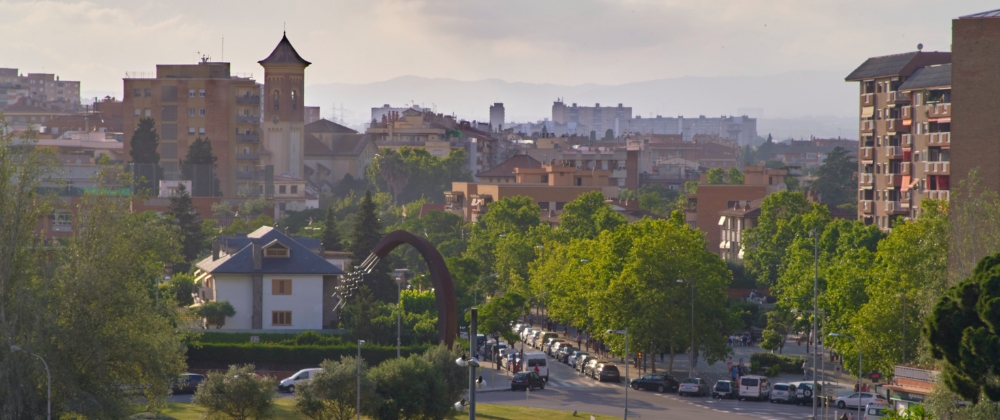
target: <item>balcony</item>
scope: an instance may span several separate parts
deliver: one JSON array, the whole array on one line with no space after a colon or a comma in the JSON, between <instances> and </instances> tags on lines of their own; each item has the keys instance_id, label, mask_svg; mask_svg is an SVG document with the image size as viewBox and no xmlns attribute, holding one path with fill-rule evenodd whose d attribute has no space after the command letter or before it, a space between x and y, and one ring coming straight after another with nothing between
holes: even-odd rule
<instances>
[{"instance_id":1,"label":"balcony","mask_svg":"<svg viewBox=\"0 0 1000 420\"><path fill-rule=\"evenodd\" d=\"M860 131L864 133L871 133L874 129L874 125L875 125L873 120L862 120L860 123Z\"/></svg>"},{"instance_id":2,"label":"balcony","mask_svg":"<svg viewBox=\"0 0 1000 420\"><path fill-rule=\"evenodd\" d=\"M900 187L902 182L902 174L885 174L884 177L886 183L886 187L889 188L896 187Z\"/></svg>"},{"instance_id":3,"label":"balcony","mask_svg":"<svg viewBox=\"0 0 1000 420\"><path fill-rule=\"evenodd\" d=\"M888 119L887 122L887 132L909 132L910 126L904 125L903 120L899 119Z\"/></svg>"},{"instance_id":4,"label":"balcony","mask_svg":"<svg viewBox=\"0 0 1000 420\"><path fill-rule=\"evenodd\" d=\"M874 174L870 173L860 173L859 176L859 184L865 186L869 186L873 185L874 181Z\"/></svg>"},{"instance_id":5,"label":"balcony","mask_svg":"<svg viewBox=\"0 0 1000 420\"><path fill-rule=\"evenodd\" d=\"M885 212L889 214L904 213L908 212L908 209L902 205L900 201L885 201Z\"/></svg>"},{"instance_id":6,"label":"balcony","mask_svg":"<svg viewBox=\"0 0 1000 420\"><path fill-rule=\"evenodd\" d=\"M940 104L936 104L928 105L927 110L929 118L945 118L951 116L951 103L942 103Z\"/></svg>"},{"instance_id":7,"label":"balcony","mask_svg":"<svg viewBox=\"0 0 1000 420\"><path fill-rule=\"evenodd\" d=\"M260 122L260 120L259 116L249 115L251 116L237 115L236 117L236 121L237 123L241 123L256 124Z\"/></svg>"},{"instance_id":8,"label":"balcony","mask_svg":"<svg viewBox=\"0 0 1000 420\"><path fill-rule=\"evenodd\" d=\"M928 142L929 145L950 145L950 132L940 132L938 133L929 133L929 137Z\"/></svg>"},{"instance_id":9,"label":"balcony","mask_svg":"<svg viewBox=\"0 0 1000 420\"><path fill-rule=\"evenodd\" d=\"M874 204L873 200L859 200L859 208L863 214L872 214L874 211Z\"/></svg>"},{"instance_id":10,"label":"balcony","mask_svg":"<svg viewBox=\"0 0 1000 420\"><path fill-rule=\"evenodd\" d=\"M256 105L260 104L260 96L254 96L244 95L242 96L236 96L236 103L241 104L247 104Z\"/></svg>"},{"instance_id":11,"label":"balcony","mask_svg":"<svg viewBox=\"0 0 1000 420\"><path fill-rule=\"evenodd\" d=\"M903 158L903 148L899 146L888 146L884 148L886 153L885 152L886 157L891 159L896 158Z\"/></svg>"},{"instance_id":12,"label":"balcony","mask_svg":"<svg viewBox=\"0 0 1000 420\"><path fill-rule=\"evenodd\" d=\"M237 153L236 156L236 160L244 160L255 161L259 160L260 156L258 153Z\"/></svg>"},{"instance_id":13,"label":"balcony","mask_svg":"<svg viewBox=\"0 0 1000 420\"><path fill-rule=\"evenodd\" d=\"M910 103L910 97L909 93L903 92L894 91L890 91L888 94L888 102L893 103L899 104Z\"/></svg>"},{"instance_id":14,"label":"balcony","mask_svg":"<svg viewBox=\"0 0 1000 420\"><path fill-rule=\"evenodd\" d=\"M259 143L260 139L259 133L251 133L247 134L236 134L236 139L238 142L253 143Z\"/></svg>"},{"instance_id":15,"label":"balcony","mask_svg":"<svg viewBox=\"0 0 1000 420\"><path fill-rule=\"evenodd\" d=\"M932 175L950 175L950 162L946 161L932 161L930 162L924 162L924 168L925 174Z\"/></svg>"},{"instance_id":16,"label":"balcony","mask_svg":"<svg viewBox=\"0 0 1000 420\"><path fill-rule=\"evenodd\" d=\"M912 175L911 167L911 163L909 162L902 162L900 165L900 175Z\"/></svg>"},{"instance_id":17,"label":"balcony","mask_svg":"<svg viewBox=\"0 0 1000 420\"><path fill-rule=\"evenodd\" d=\"M913 135L909 134L904 134L901 136L902 140L902 146L905 148L912 148L913 144Z\"/></svg>"},{"instance_id":18,"label":"balcony","mask_svg":"<svg viewBox=\"0 0 1000 420\"><path fill-rule=\"evenodd\" d=\"M900 108L901 115L901 119L906 120L912 120L913 118L913 107L909 106L905 106Z\"/></svg>"},{"instance_id":19,"label":"balcony","mask_svg":"<svg viewBox=\"0 0 1000 420\"><path fill-rule=\"evenodd\" d=\"M861 97L861 103L863 107L872 106L876 105L875 104L875 96L872 92L867 94L862 94Z\"/></svg>"},{"instance_id":20,"label":"balcony","mask_svg":"<svg viewBox=\"0 0 1000 420\"><path fill-rule=\"evenodd\" d=\"M255 179L255 177L256 173L252 171L237 171L236 173L236 177L237 179L246 180L250 180Z\"/></svg>"},{"instance_id":21,"label":"balcony","mask_svg":"<svg viewBox=\"0 0 1000 420\"><path fill-rule=\"evenodd\" d=\"M947 201L950 197L950 190L930 190L926 192L926 197L929 199L943 200Z\"/></svg>"},{"instance_id":22,"label":"balcony","mask_svg":"<svg viewBox=\"0 0 1000 420\"><path fill-rule=\"evenodd\" d=\"M875 151L873 147L861 147L860 150L860 156L861 160L873 160L875 155Z\"/></svg>"}]
</instances>

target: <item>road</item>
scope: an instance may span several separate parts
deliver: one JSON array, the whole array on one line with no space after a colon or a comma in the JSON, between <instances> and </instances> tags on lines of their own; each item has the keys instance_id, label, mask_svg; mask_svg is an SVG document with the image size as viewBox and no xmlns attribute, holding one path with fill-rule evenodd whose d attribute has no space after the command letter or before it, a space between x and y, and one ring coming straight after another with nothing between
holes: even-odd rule
<instances>
[{"instance_id":1,"label":"road","mask_svg":"<svg viewBox=\"0 0 1000 420\"><path fill-rule=\"evenodd\" d=\"M477 402L588 412L621 417L624 411L625 383L601 383L582 376L566 364L549 359L550 379L544 390L537 390L526 393L522 391L513 392L507 391L482 393L477 395ZM680 397L674 393L661 393L630 390L628 394L629 400L629 412L638 414L640 418L655 419L679 419L702 420L744 418L750 419L801 420L811 415L811 407L800 407L791 405L752 401L713 400L709 397ZM502 384L506 376L497 372L496 386ZM484 377L489 378L492 372L487 371ZM828 414L833 418L833 411Z\"/></svg>"}]
</instances>

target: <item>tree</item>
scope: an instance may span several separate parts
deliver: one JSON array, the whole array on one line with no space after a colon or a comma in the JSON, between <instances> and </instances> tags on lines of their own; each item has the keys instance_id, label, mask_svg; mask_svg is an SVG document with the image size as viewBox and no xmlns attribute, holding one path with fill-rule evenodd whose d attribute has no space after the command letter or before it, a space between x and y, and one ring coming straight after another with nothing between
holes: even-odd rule
<instances>
[{"instance_id":1,"label":"tree","mask_svg":"<svg viewBox=\"0 0 1000 420\"><path fill-rule=\"evenodd\" d=\"M366 196L362 199L358 212L354 215L353 226L350 236L348 249L352 254L351 267L360 266L371 253L384 235L383 228L378 216L377 208L370 191L366 191ZM363 274L363 280L374 294L375 299L388 303L396 301L396 288L394 282L388 273L389 265L387 261L380 261L369 273Z\"/></svg>"},{"instance_id":2,"label":"tree","mask_svg":"<svg viewBox=\"0 0 1000 420\"><path fill-rule=\"evenodd\" d=\"M185 185L181 183L178 188L176 195L170 198L170 204L165 218L179 230L184 261L175 265L175 272L187 272L190 268L190 264L208 247L200 225L196 220L199 215L193 204L191 196L187 192Z\"/></svg>"},{"instance_id":3,"label":"tree","mask_svg":"<svg viewBox=\"0 0 1000 420\"><path fill-rule=\"evenodd\" d=\"M782 191L765 197L762 203L757 225L746 230L744 234L744 243L745 263L748 273L756 277L759 285L765 288L769 288L776 283L779 273L778 268L781 264L786 250L796 236L807 232L814 226L803 226L801 218L795 218L810 211L813 207L802 193Z\"/></svg>"},{"instance_id":4,"label":"tree","mask_svg":"<svg viewBox=\"0 0 1000 420\"><path fill-rule=\"evenodd\" d=\"M810 185L809 190L821 194L823 203L834 206L856 201L857 177L857 162L846 149L837 146L825 158L822 166L818 168L815 179Z\"/></svg>"},{"instance_id":5,"label":"tree","mask_svg":"<svg viewBox=\"0 0 1000 420\"><path fill-rule=\"evenodd\" d=\"M371 174L377 174L380 179L387 185L395 201L398 202L398 197L409 181L410 175L403 159L398 152L390 148L380 149L380 151L371 162L370 168Z\"/></svg>"},{"instance_id":6,"label":"tree","mask_svg":"<svg viewBox=\"0 0 1000 420\"><path fill-rule=\"evenodd\" d=\"M726 176L726 183L733 185L744 185L744 174L736 167L730 167Z\"/></svg>"},{"instance_id":7,"label":"tree","mask_svg":"<svg viewBox=\"0 0 1000 420\"><path fill-rule=\"evenodd\" d=\"M571 236L578 238L594 238L601 232L607 230L613 230L628 223L622 215L615 211L606 203L603 193L599 191L592 191L579 196L574 200L566 204L560 217L560 227L570 233Z\"/></svg>"},{"instance_id":8,"label":"tree","mask_svg":"<svg viewBox=\"0 0 1000 420\"><path fill-rule=\"evenodd\" d=\"M181 161L182 167L182 179L193 181L191 195L200 197L213 196L223 196L220 182L215 173L217 157L213 154L212 145L208 138L201 138L199 135L189 146L185 159Z\"/></svg>"},{"instance_id":9,"label":"tree","mask_svg":"<svg viewBox=\"0 0 1000 420\"><path fill-rule=\"evenodd\" d=\"M313 420L350 420L356 417L356 406L358 399L358 361L355 357L345 356L338 361L326 360L320 364L321 371L317 372L308 382L297 387L295 398L295 407L298 412ZM369 377L367 363L361 360L361 400L363 405L368 406L373 403L374 386Z\"/></svg>"},{"instance_id":10,"label":"tree","mask_svg":"<svg viewBox=\"0 0 1000 420\"><path fill-rule=\"evenodd\" d=\"M331 206L327 211L324 225L322 233L322 244L324 249L328 251L343 251L343 246L337 226L334 209Z\"/></svg>"},{"instance_id":11,"label":"tree","mask_svg":"<svg viewBox=\"0 0 1000 420\"><path fill-rule=\"evenodd\" d=\"M597 136L596 131L592 130L590 133L590 141L592 142L596 142L597 140Z\"/></svg>"},{"instance_id":12,"label":"tree","mask_svg":"<svg viewBox=\"0 0 1000 420\"><path fill-rule=\"evenodd\" d=\"M710 168L706 173L706 182L710 185L723 184L724 182L725 173L721 167Z\"/></svg>"},{"instance_id":13,"label":"tree","mask_svg":"<svg viewBox=\"0 0 1000 420\"><path fill-rule=\"evenodd\" d=\"M611 129L607 129L605 132L603 140L608 141L613 141L614 139L614 131Z\"/></svg>"},{"instance_id":14,"label":"tree","mask_svg":"<svg viewBox=\"0 0 1000 420\"><path fill-rule=\"evenodd\" d=\"M274 400L277 381L274 377L257 375L253 364L239 366L233 365L225 372L210 372L206 374L206 379L198 388L191 403L205 408L208 418L226 418L236 420L269 419L274 417Z\"/></svg>"},{"instance_id":15,"label":"tree","mask_svg":"<svg viewBox=\"0 0 1000 420\"><path fill-rule=\"evenodd\" d=\"M161 178L159 164L160 156L157 150L159 142L159 136L155 128L155 122L153 118L146 117L140 119L137 127L130 140L130 155L135 166L133 170L134 177L133 181L139 191L151 191L158 187L158 182Z\"/></svg>"},{"instance_id":16,"label":"tree","mask_svg":"<svg viewBox=\"0 0 1000 420\"><path fill-rule=\"evenodd\" d=\"M453 182L472 180L470 173L464 169L467 156L464 150L452 150L447 157L443 158L431 155L427 150L401 147L398 152L386 148L373 160L373 164L366 170L366 176L381 190L388 190L392 192L393 201L399 204L412 202L424 198L432 202L444 202L444 191L449 191Z\"/></svg>"},{"instance_id":17,"label":"tree","mask_svg":"<svg viewBox=\"0 0 1000 420\"><path fill-rule=\"evenodd\" d=\"M161 294L165 297L170 296L175 300L178 306L184 307L192 305L194 302L192 295L195 290L194 277L185 273L175 273L170 280L160 285Z\"/></svg>"},{"instance_id":18,"label":"tree","mask_svg":"<svg viewBox=\"0 0 1000 420\"><path fill-rule=\"evenodd\" d=\"M540 208L528 197L519 196L517 197L507 197L489 204L486 211L472 227L466 255L479 261L483 272L497 272L494 268L495 255L494 251L502 235L508 237L515 233L526 234L530 228L541 224L540 217Z\"/></svg>"},{"instance_id":19,"label":"tree","mask_svg":"<svg viewBox=\"0 0 1000 420\"><path fill-rule=\"evenodd\" d=\"M371 369L369 375L375 386L376 403L367 415L377 420L414 419L426 418L433 419L442 419L450 412L455 401L448 392L448 384L444 373L433 364L419 355L413 354L408 357L390 359ZM453 358L451 364L455 366Z\"/></svg>"},{"instance_id":20,"label":"tree","mask_svg":"<svg viewBox=\"0 0 1000 420\"><path fill-rule=\"evenodd\" d=\"M493 298L485 304L480 306L478 331L496 340L500 338L512 345L519 340L519 336L513 329L513 325L520 319L526 300L523 296L513 293L508 293L502 296Z\"/></svg>"},{"instance_id":21,"label":"tree","mask_svg":"<svg viewBox=\"0 0 1000 420\"><path fill-rule=\"evenodd\" d=\"M216 329L221 329L225 324L225 318L235 316L236 312L232 305L226 301L213 301L211 302L207 302L198 308L197 315L206 319L208 323L216 325Z\"/></svg>"}]
</instances>

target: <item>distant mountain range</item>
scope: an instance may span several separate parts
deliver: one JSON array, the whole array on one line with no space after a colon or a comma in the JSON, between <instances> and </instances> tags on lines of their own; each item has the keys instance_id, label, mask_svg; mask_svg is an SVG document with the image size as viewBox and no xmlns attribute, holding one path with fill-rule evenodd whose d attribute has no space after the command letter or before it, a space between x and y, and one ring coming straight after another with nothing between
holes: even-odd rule
<instances>
[{"instance_id":1,"label":"distant mountain range","mask_svg":"<svg viewBox=\"0 0 1000 420\"><path fill-rule=\"evenodd\" d=\"M574 86L512 82L495 79L472 81L404 76L380 82L361 84L317 84L307 86L306 101L311 105L320 105L323 118L342 118L348 125L359 126L370 120L370 108L384 105L403 106L414 104L469 120L488 121L489 106L496 102L504 102L507 122L531 122L551 117L552 102L560 98L568 104L616 106L620 103L633 108L633 115L648 117L657 115L695 117L745 114L758 118L758 133L762 136L772 133L776 139L799 138L811 136L856 138L857 87L844 81L845 72L821 71L794 71L774 75L754 77L681 77L615 85L584 84Z\"/></svg>"}]
</instances>

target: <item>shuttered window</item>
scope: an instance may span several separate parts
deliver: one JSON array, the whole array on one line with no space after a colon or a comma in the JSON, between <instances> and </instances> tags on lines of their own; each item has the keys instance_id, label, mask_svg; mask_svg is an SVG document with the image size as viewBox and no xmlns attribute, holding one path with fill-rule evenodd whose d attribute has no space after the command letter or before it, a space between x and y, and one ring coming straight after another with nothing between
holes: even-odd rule
<instances>
[{"instance_id":1,"label":"shuttered window","mask_svg":"<svg viewBox=\"0 0 1000 420\"><path fill-rule=\"evenodd\" d=\"M292 281L289 279L273 279L272 282L272 295L292 295Z\"/></svg>"},{"instance_id":2,"label":"shuttered window","mask_svg":"<svg viewBox=\"0 0 1000 420\"><path fill-rule=\"evenodd\" d=\"M272 311L272 326L292 326L292 311Z\"/></svg>"}]
</instances>

